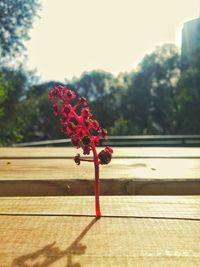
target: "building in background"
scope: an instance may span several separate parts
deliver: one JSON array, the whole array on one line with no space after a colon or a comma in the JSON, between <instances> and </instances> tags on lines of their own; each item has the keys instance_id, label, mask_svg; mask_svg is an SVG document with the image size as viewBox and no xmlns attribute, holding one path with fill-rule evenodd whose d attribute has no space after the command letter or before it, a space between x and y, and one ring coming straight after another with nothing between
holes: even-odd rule
<instances>
[{"instance_id":1,"label":"building in background","mask_svg":"<svg viewBox=\"0 0 200 267\"><path fill-rule=\"evenodd\" d=\"M200 17L186 22L185 22L183 27L182 34L182 48L181 50L183 59L184 58L190 60L193 56L197 50L200 50Z\"/></svg>"}]
</instances>

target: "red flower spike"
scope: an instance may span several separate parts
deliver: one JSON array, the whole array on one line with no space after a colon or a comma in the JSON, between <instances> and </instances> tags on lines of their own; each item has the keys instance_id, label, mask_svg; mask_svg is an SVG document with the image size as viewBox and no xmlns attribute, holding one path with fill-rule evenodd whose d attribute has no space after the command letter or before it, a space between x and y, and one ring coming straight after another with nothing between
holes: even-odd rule
<instances>
[{"instance_id":1,"label":"red flower spike","mask_svg":"<svg viewBox=\"0 0 200 267\"><path fill-rule=\"evenodd\" d=\"M92 150L93 154L93 159L81 158L80 154L77 154L74 158L75 163L79 166L81 161L91 162L94 164L95 176L95 204L96 218L100 218L101 214L99 198L100 191L99 176L99 164L107 164L111 161L112 157L113 150L109 147L107 147L97 154L96 147L99 143L99 140L102 138L106 139L107 134L107 130L101 128L98 122L92 118L93 116L87 104L87 100L83 97L77 97L76 93L69 89L63 86L58 85L54 87L49 93L49 99L52 100L56 100L56 99L60 102L60 106L56 103L53 104L54 115L60 117L62 131L71 137L71 142L75 147L79 148L81 147L84 155L89 155Z\"/></svg>"}]
</instances>

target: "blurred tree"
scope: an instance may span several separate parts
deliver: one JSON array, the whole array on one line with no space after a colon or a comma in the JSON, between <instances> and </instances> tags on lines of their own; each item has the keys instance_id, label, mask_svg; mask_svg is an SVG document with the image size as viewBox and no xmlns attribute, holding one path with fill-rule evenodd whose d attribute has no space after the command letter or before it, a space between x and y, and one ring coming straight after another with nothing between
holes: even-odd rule
<instances>
[{"instance_id":1,"label":"blurred tree","mask_svg":"<svg viewBox=\"0 0 200 267\"><path fill-rule=\"evenodd\" d=\"M63 85L63 84L55 81L47 82L31 86L27 92L26 98L21 104L21 113L23 113L23 124L21 124L21 128L23 137L23 141L28 141L47 140L65 138L64 134L61 133L60 128L60 124L53 114L52 106L48 98L48 94L49 90L53 88L54 86L59 84Z\"/></svg>"},{"instance_id":2,"label":"blurred tree","mask_svg":"<svg viewBox=\"0 0 200 267\"><path fill-rule=\"evenodd\" d=\"M114 135L151 134L200 133L200 124L198 120L198 115L200 111L200 90L199 86L200 82L200 54L198 54L190 64L182 64L182 69L180 72L180 57L177 48L173 45L163 45L145 57L138 67L136 71L129 73L122 73L116 77L109 73L102 71L95 71L84 73L80 78L69 81L68 87L74 90L81 95L87 97L89 103L96 118L101 121L102 126L110 130L109 133ZM34 73L26 73L21 67L18 71L0 67L0 126L2 130L0 133L1 144L8 144L12 142L66 138L66 136L60 132L59 123L54 117L51 106L48 100L48 91L58 84L63 84L56 81L45 82L38 85Z\"/></svg>"},{"instance_id":3,"label":"blurred tree","mask_svg":"<svg viewBox=\"0 0 200 267\"><path fill-rule=\"evenodd\" d=\"M20 54L24 48L23 41L29 39L28 30L32 27L34 15L35 16L39 6L39 0L0 0L0 65L5 64L6 61L12 57Z\"/></svg>"},{"instance_id":4,"label":"blurred tree","mask_svg":"<svg viewBox=\"0 0 200 267\"><path fill-rule=\"evenodd\" d=\"M198 51L192 59L191 57L190 63L185 64L185 62L183 62L180 80L177 85L177 93L176 97L177 105L177 116L178 120L177 127L177 133L182 134L200 134L200 122L199 118L200 114L200 51Z\"/></svg>"},{"instance_id":5,"label":"blurred tree","mask_svg":"<svg viewBox=\"0 0 200 267\"><path fill-rule=\"evenodd\" d=\"M94 71L90 72L85 72L80 78L72 81L71 86L76 89L76 91L78 94L87 98L90 105L96 118L100 121L102 126L107 128L111 126L120 113L119 106L121 102L121 98L120 93L121 92L120 87L121 86L116 78L111 74L107 72L101 71Z\"/></svg>"},{"instance_id":6,"label":"blurred tree","mask_svg":"<svg viewBox=\"0 0 200 267\"><path fill-rule=\"evenodd\" d=\"M111 135L128 135L130 130L129 128L129 124L128 120L125 120L121 114L114 122L114 124L111 128L110 126L109 133Z\"/></svg>"},{"instance_id":7,"label":"blurred tree","mask_svg":"<svg viewBox=\"0 0 200 267\"><path fill-rule=\"evenodd\" d=\"M72 84L76 89L79 95L86 97L89 101L93 101L97 100L98 97L101 97L109 93L113 79L113 75L107 72L103 71L93 71L89 72L85 72L79 79L73 79Z\"/></svg>"},{"instance_id":8,"label":"blurred tree","mask_svg":"<svg viewBox=\"0 0 200 267\"><path fill-rule=\"evenodd\" d=\"M23 137L21 141L25 142L26 141L49 140L63 138L67 138L60 132L60 125L58 121L53 114L52 106L48 98L48 92L44 92L42 95L29 98L22 102L20 108L20 113L24 114L22 123L20 124L21 133Z\"/></svg>"},{"instance_id":9,"label":"blurred tree","mask_svg":"<svg viewBox=\"0 0 200 267\"><path fill-rule=\"evenodd\" d=\"M43 94L47 94L54 86L59 85L64 85L64 84L58 81L47 81L49 82L37 83L32 83L31 87L30 85L28 92L27 90L27 98L29 99L33 97L37 97L35 98L42 96Z\"/></svg>"},{"instance_id":10,"label":"blurred tree","mask_svg":"<svg viewBox=\"0 0 200 267\"><path fill-rule=\"evenodd\" d=\"M34 82L35 77L33 73L25 71L20 61L22 60L22 52L25 48L23 42L29 38L28 31L32 26L34 16L35 16L39 6L39 0L0 0L0 130L0 144L10 144L10 143L22 140L23 136L21 134L21 124L23 121L23 116L20 112L20 107L22 102L25 97L26 91L31 82ZM11 68L12 65L16 68Z\"/></svg>"},{"instance_id":11,"label":"blurred tree","mask_svg":"<svg viewBox=\"0 0 200 267\"><path fill-rule=\"evenodd\" d=\"M0 101L0 144L8 144L14 141L20 141L22 137L20 133L20 126L19 124L21 119L20 118L24 116L19 113L20 102L23 98L26 90L28 86L27 74L22 68L16 71L5 67L0 70L0 92L1 96Z\"/></svg>"},{"instance_id":12,"label":"blurred tree","mask_svg":"<svg viewBox=\"0 0 200 267\"><path fill-rule=\"evenodd\" d=\"M175 107L174 89L180 73L180 57L177 48L173 45L167 44L159 47L152 53L146 56L140 64L137 72L131 73L129 79L127 79L128 88L124 103L125 108L123 114L124 118L132 122L132 134L166 134L173 133L175 128L174 124L176 120L175 117L176 112Z\"/></svg>"}]
</instances>

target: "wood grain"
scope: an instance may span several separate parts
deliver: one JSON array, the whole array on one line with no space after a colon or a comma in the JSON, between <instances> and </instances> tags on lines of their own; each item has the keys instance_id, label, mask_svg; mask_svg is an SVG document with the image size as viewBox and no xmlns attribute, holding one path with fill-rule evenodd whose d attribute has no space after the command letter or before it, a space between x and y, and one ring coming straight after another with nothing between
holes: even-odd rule
<instances>
[{"instance_id":1,"label":"wood grain","mask_svg":"<svg viewBox=\"0 0 200 267\"><path fill-rule=\"evenodd\" d=\"M200 257L200 150L192 148L172 148L168 149L156 148L122 148L116 149L116 155L110 165L101 167L101 194L137 194L198 194L199 196L101 196L101 204L103 216L100 220L94 220L94 196L70 196L60 197L64 195L93 194L93 165L88 163L77 166L71 161L77 150L70 148L0 148L0 195L7 193L12 195L12 197L0 197L0 267L74 267L113 266L117 267L134 266L144 267L149 266L199 266ZM45 197L31 197L31 194L36 195L45 194ZM26 193L26 197L14 197L17 194L22 195ZM59 196L52 198L54 194Z\"/></svg>"},{"instance_id":2,"label":"wood grain","mask_svg":"<svg viewBox=\"0 0 200 267\"><path fill-rule=\"evenodd\" d=\"M13 199L13 203L17 209L16 203L18 202L20 210L34 210L41 213L36 216L30 215L0 215L0 266L5 267L9 266L14 267L31 267L35 266L44 267L79 267L96 266L100 267L111 266L123 267L124 266L180 266L198 266L200 261L200 220L196 220L172 218L145 218L123 217L104 217L99 220L90 217L72 216L60 216L50 215L46 216L42 215L45 212L61 212L75 209L75 205L78 210L86 208L91 200L82 197L78 199L73 199L74 205L72 207L72 200L62 199L57 199L57 205L51 203L53 199L39 199L31 204L31 199L20 201ZM168 199L162 199L145 201L138 197L133 200L121 200L120 209L125 209L130 214L147 214L152 215L152 211L164 214L164 207L167 215L188 216L189 211L195 215L195 211L199 202L196 198ZM117 199L105 199L101 202L105 202L102 206L110 212L119 211L117 207ZM11 204L12 200L10 199L9 207L14 211ZM5 208L2 204L0 210ZM38 206L34 207L38 202ZM136 205L135 212L133 210Z\"/></svg>"}]
</instances>

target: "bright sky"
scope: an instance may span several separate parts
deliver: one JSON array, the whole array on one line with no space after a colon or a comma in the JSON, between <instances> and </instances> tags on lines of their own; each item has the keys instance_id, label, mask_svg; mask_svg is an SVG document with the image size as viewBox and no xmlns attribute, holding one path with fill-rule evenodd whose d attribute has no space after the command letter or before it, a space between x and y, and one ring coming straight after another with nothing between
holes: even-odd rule
<instances>
[{"instance_id":1,"label":"bright sky","mask_svg":"<svg viewBox=\"0 0 200 267\"><path fill-rule=\"evenodd\" d=\"M63 81L65 78L70 79L75 76L79 77L84 71L88 71L100 69L106 71L116 74L120 72L131 71L142 59L145 54L151 52L157 45L161 45L165 43L173 43L180 47L181 41L181 29L183 22L199 16L200 4L200 0L42 0L42 9L40 13L40 19L37 20L31 33L31 40L27 42L28 56L28 67L32 69L36 68L39 75L45 80L51 80L51 79Z\"/></svg>"}]
</instances>

